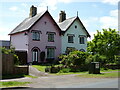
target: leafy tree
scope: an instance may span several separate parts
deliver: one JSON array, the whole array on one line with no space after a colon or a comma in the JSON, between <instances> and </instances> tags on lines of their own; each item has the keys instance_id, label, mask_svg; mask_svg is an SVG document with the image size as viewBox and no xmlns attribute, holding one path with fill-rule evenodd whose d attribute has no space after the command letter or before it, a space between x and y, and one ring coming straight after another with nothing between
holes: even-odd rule
<instances>
[{"instance_id":1,"label":"leafy tree","mask_svg":"<svg viewBox=\"0 0 120 90\"><path fill-rule=\"evenodd\" d=\"M114 60L115 57L114 56L118 54L120 49L120 36L116 30L114 29L109 28L107 31L107 29L103 29L103 32L101 32L97 30L97 34L95 36L94 34L94 39L93 40L88 42L88 52L90 52L94 55L97 54L105 56L107 59L106 63L114 63L115 61L114 62L115 58Z\"/></svg>"}]
</instances>

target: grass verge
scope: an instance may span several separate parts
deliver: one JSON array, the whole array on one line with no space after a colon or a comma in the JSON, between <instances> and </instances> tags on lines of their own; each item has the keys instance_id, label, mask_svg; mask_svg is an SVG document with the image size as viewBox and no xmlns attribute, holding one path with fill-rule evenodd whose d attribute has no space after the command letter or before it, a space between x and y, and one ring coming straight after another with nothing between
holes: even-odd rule
<instances>
[{"instance_id":1,"label":"grass verge","mask_svg":"<svg viewBox=\"0 0 120 90\"><path fill-rule=\"evenodd\" d=\"M20 74L18 75L4 75L3 74L2 79L11 79L20 78L27 77L34 78L38 78L35 76L28 75Z\"/></svg>"},{"instance_id":2,"label":"grass verge","mask_svg":"<svg viewBox=\"0 0 120 90\"><path fill-rule=\"evenodd\" d=\"M31 65L40 71L45 72L45 70L46 66L38 65Z\"/></svg>"},{"instance_id":3,"label":"grass verge","mask_svg":"<svg viewBox=\"0 0 120 90\"><path fill-rule=\"evenodd\" d=\"M118 78L119 77L120 79L120 72L109 72L111 73L107 73L95 74L91 74L85 73L87 74L75 75L78 77L91 78Z\"/></svg>"},{"instance_id":4,"label":"grass verge","mask_svg":"<svg viewBox=\"0 0 120 90\"><path fill-rule=\"evenodd\" d=\"M0 82L0 87L10 87L19 86L23 86L27 84L30 84L32 82L23 82L13 81L9 81L7 82Z\"/></svg>"}]
</instances>

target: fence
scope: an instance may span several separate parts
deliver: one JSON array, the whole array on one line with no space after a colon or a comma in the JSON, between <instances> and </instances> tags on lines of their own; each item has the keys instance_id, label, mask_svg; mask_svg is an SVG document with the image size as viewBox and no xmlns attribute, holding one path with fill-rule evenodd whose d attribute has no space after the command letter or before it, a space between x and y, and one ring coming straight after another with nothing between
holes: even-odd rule
<instances>
[{"instance_id":1,"label":"fence","mask_svg":"<svg viewBox=\"0 0 120 90\"><path fill-rule=\"evenodd\" d=\"M29 67L27 66L14 66L14 64L13 55L9 54L2 54L2 75L15 74L28 74L29 72Z\"/></svg>"}]
</instances>

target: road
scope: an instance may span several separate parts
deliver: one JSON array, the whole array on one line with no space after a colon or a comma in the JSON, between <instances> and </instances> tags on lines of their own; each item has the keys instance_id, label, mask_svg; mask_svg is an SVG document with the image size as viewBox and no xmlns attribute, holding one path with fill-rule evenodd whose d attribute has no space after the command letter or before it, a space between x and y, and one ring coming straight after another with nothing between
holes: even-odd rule
<instances>
[{"instance_id":1,"label":"road","mask_svg":"<svg viewBox=\"0 0 120 90\"><path fill-rule=\"evenodd\" d=\"M64 88L118 88L118 79L113 79L115 80L112 79L108 79L110 80L103 80L100 82L95 82L83 84L85 83L82 84L78 84L80 83L73 85L75 84L68 86L70 85L66 86L61 86Z\"/></svg>"},{"instance_id":2,"label":"road","mask_svg":"<svg viewBox=\"0 0 120 90\"><path fill-rule=\"evenodd\" d=\"M76 77L76 75L65 75L61 76L52 76L48 77L50 76L44 77L40 77L36 79L32 80L34 79L31 79L28 81L33 82L33 83L29 85L30 87L35 88L118 88L118 78L90 78Z\"/></svg>"},{"instance_id":3,"label":"road","mask_svg":"<svg viewBox=\"0 0 120 90\"><path fill-rule=\"evenodd\" d=\"M53 75L49 76L41 76L37 78L30 78L26 77L28 78L17 79L9 80L12 81L19 81L26 82L24 81L32 82L32 83L27 85L26 87L35 88L118 88L118 78L88 78L78 77L75 75L59 75L61 76L57 75L59 76ZM8 80L2 80L5 81L10 81Z\"/></svg>"}]
</instances>

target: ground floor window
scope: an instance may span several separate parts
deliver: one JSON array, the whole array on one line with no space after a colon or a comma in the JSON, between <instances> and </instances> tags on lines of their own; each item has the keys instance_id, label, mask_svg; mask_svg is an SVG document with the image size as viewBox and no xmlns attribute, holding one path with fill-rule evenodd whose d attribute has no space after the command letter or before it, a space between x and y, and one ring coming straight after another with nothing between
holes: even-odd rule
<instances>
[{"instance_id":1,"label":"ground floor window","mask_svg":"<svg viewBox=\"0 0 120 90\"><path fill-rule=\"evenodd\" d=\"M47 48L47 58L51 59L49 58L55 58L55 48Z\"/></svg>"},{"instance_id":2,"label":"ground floor window","mask_svg":"<svg viewBox=\"0 0 120 90\"><path fill-rule=\"evenodd\" d=\"M32 60L34 61L38 61L38 50L36 49L34 49L32 53Z\"/></svg>"}]
</instances>

